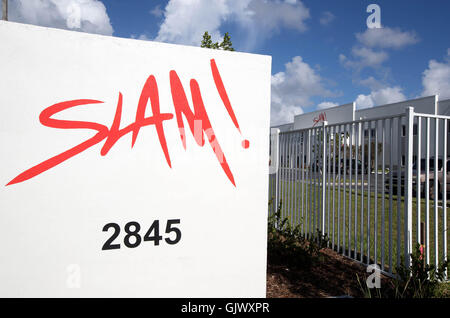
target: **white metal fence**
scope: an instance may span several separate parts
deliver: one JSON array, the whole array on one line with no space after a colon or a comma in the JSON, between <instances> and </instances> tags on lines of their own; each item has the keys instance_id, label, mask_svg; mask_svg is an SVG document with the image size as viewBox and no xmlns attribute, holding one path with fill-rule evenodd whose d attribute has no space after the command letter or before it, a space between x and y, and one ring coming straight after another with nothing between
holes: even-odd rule
<instances>
[{"instance_id":1,"label":"white metal fence","mask_svg":"<svg viewBox=\"0 0 450 318\"><path fill-rule=\"evenodd\" d=\"M346 256L365 264L378 264L383 272L392 275L402 259L409 267L411 250L416 243L423 244L425 261L429 264L437 265L448 256L448 234L447 193L450 180L448 146L449 117L415 113L411 107L403 114L330 125L323 123L313 128L279 133L271 131L271 173L269 177L269 199L274 200L269 212L273 214L280 205L282 217L287 217L293 226L298 226L304 236L312 237L320 232L328 236L330 247Z\"/></svg>"}]
</instances>

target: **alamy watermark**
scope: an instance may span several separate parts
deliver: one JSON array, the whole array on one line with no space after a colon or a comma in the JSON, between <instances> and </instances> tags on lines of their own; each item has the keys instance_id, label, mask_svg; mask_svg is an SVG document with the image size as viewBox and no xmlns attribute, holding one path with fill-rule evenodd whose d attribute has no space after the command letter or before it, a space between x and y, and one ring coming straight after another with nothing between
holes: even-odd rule
<instances>
[{"instance_id":1,"label":"alamy watermark","mask_svg":"<svg viewBox=\"0 0 450 318\"><path fill-rule=\"evenodd\" d=\"M377 288L377 289L381 288L381 270L379 266L375 264L371 264L366 268L367 273L371 273L366 280L366 284L369 289Z\"/></svg>"},{"instance_id":2,"label":"alamy watermark","mask_svg":"<svg viewBox=\"0 0 450 318\"><path fill-rule=\"evenodd\" d=\"M379 28L383 27L381 25L381 9L379 5L377 4L370 4L367 8L367 13L371 13L368 17L366 21L367 27L370 29Z\"/></svg>"},{"instance_id":3,"label":"alamy watermark","mask_svg":"<svg viewBox=\"0 0 450 318\"><path fill-rule=\"evenodd\" d=\"M66 287L72 289L77 288L81 288L81 270L80 265L76 264L71 264L66 267L66 272L67 276L66 281Z\"/></svg>"}]
</instances>

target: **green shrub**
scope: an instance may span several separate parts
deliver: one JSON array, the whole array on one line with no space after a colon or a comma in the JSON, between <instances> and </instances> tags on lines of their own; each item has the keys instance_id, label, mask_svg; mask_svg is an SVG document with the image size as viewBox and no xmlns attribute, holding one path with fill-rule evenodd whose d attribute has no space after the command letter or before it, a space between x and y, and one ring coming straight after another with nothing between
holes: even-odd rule
<instances>
[{"instance_id":1,"label":"green shrub","mask_svg":"<svg viewBox=\"0 0 450 318\"><path fill-rule=\"evenodd\" d=\"M268 259L270 264L279 264L288 266L294 268L310 269L312 265L320 260L320 250L328 245L328 238L318 230L313 237L309 239L301 233L301 223L293 227L288 218L281 218L281 201L275 213L269 217L268 224ZM269 205L273 203L270 201Z\"/></svg>"},{"instance_id":2,"label":"green shrub","mask_svg":"<svg viewBox=\"0 0 450 318\"><path fill-rule=\"evenodd\" d=\"M411 263L410 267L406 267L402 258L400 265L396 268L397 274L396 278L391 279L388 286L378 289L373 293L367 286L363 287L357 274L357 280L364 295L368 298L422 298L445 297L449 297L449 284L444 282L445 278L445 272L449 264L448 260L442 261L439 267L434 266L433 264L427 265L424 260L419 243L414 248L411 258Z\"/></svg>"},{"instance_id":3,"label":"green shrub","mask_svg":"<svg viewBox=\"0 0 450 318\"><path fill-rule=\"evenodd\" d=\"M425 263L420 248L420 244L416 244L411 255L411 265L408 269L404 264L404 260L402 259L401 264L397 269L398 279L394 280L394 289L396 298L423 298L440 297L439 288L445 279L445 272L449 264L448 260L442 261L438 268L434 264L426 265Z\"/></svg>"}]
</instances>

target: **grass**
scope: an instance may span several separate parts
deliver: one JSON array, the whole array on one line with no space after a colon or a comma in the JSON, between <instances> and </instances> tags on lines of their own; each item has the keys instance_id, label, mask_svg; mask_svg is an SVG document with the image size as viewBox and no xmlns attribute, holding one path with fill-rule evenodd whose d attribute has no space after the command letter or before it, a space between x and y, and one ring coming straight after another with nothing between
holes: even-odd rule
<instances>
[{"instance_id":1,"label":"grass","mask_svg":"<svg viewBox=\"0 0 450 318\"><path fill-rule=\"evenodd\" d=\"M356 192L356 208L355 204L355 184L349 190L349 180L346 186L341 182L340 190L338 183L330 182L326 188L325 231L330 239L330 247L348 256L367 263L367 256L369 256L369 263L381 264L386 272L394 271L404 254L404 197L396 195L394 190L391 198L392 204L392 210L389 209L390 203L389 193L370 191L370 202L368 207L369 194L367 190L367 185L364 186L364 197L361 193L361 182L359 175ZM282 215L289 218L293 225L299 225L307 233L314 233L316 228L321 229L321 206L322 188L320 184L307 179L305 183L284 180L280 182L280 196L282 204ZM429 200L429 238L430 246L428 246L429 262L435 265L435 236L434 229L435 221L434 200ZM438 221L437 219L439 262L443 259L443 208L438 206ZM412 206L413 223L412 221L413 245L417 240L417 199L413 197ZM425 199L420 199L420 221L425 222L426 203ZM269 187L273 190L275 185L272 179ZM374 184L374 178L372 174L370 183ZM447 211L447 226L449 223L449 215ZM393 251L390 258L388 250ZM377 181L381 183L381 174ZM384 222L384 234L381 226ZM447 244L447 256L450 248ZM361 217L363 217L362 230L361 226ZM385 252L382 258L382 248ZM448 242L448 231L446 231L447 238ZM367 174L364 181L367 182ZM353 253L356 248L356 255ZM328 211L328 201L330 205ZM384 210L382 209L384 201ZM350 241L350 250L348 249Z\"/></svg>"},{"instance_id":2,"label":"grass","mask_svg":"<svg viewBox=\"0 0 450 318\"><path fill-rule=\"evenodd\" d=\"M447 283L440 284L438 288L438 293L442 296L440 297L446 298L450 298L450 282L445 282Z\"/></svg>"}]
</instances>

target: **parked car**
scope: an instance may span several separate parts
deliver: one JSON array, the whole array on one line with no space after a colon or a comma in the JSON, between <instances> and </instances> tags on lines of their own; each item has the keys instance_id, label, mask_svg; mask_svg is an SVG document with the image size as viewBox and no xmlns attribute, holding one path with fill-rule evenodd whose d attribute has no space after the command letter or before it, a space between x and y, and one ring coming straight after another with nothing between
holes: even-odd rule
<instances>
[{"instance_id":1,"label":"parked car","mask_svg":"<svg viewBox=\"0 0 450 318\"><path fill-rule=\"evenodd\" d=\"M339 174L339 170L341 174L342 176L344 172L344 159L332 161L331 160L330 167L329 166L328 167L329 163L327 158L326 167L326 171L328 171L329 167L331 172L332 174L335 170L336 175ZM357 164L357 170L360 175L362 171L362 164L361 160L357 160L353 158L352 160L351 158L351 171L354 176L355 172L355 168ZM345 162L345 170L347 175L349 174L350 170L350 159L346 159ZM321 162L317 162L315 167L317 167L317 171L322 171L322 169ZM365 163L364 166L364 173L367 174L367 163Z\"/></svg>"},{"instance_id":2,"label":"parked car","mask_svg":"<svg viewBox=\"0 0 450 318\"><path fill-rule=\"evenodd\" d=\"M446 165L446 175L444 178L444 169L442 168L439 170L438 175L438 187L439 185L438 192L441 197L442 196L442 192L444 188L444 182L446 185L446 197L450 199L450 160L447 160Z\"/></svg>"},{"instance_id":3,"label":"parked car","mask_svg":"<svg viewBox=\"0 0 450 318\"><path fill-rule=\"evenodd\" d=\"M413 195L417 195L417 177L419 174L420 186L420 192L422 197L425 197L426 193L426 159L421 159L420 164L420 174L417 173L417 162L413 164L412 170L413 170L412 182L413 184ZM437 162L438 176L438 198L442 198L442 193L444 186L444 182L446 182L447 186L446 190L447 194L447 198L450 198L450 187L449 189L450 181L450 158L447 159L446 164L446 178L443 177L443 161L440 157ZM429 171L428 175L429 185L429 195L431 199L434 199L435 173L435 160L433 156L429 160ZM398 172L396 168L392 172L392 181L393 195L397 194L398 178ZM404 195L405 179L405 171L402 167L400 184L401 194ZM386 183L386 191L389 191L389 174Z\"/></svg>"},{"instance_id":4,"label":"parked car","mask_svg":"<svg viewBox=\"0 0 450 318\"><path fill-rule=\"evenodd\" d=\"M362 162L361 160L357 160L353 158L351 160L347 158L348 159L341 159L340 164L337 160L336 163L336 174L340 171L342 175L344 172L344 168L347 175L350 173L350 162L351 164L351 170L352 174L355 174L355 167L357 167L357 170L358 174L362 174ZM367 174L367 163L364 163L364 173Z\"/></svg>"},{"instance_id":5,"label":"parked car","mask_svg":"<svg viewBox=\"0 0 450 318\"><path fill-rule=\"evenodd\" d=\"M358 174L361 174L363 172L362 167L363 167L362 162L361 160L357 160L353 158L352 160L351 158L351 170L352 174L354 174L356 169L355 169L357 166L357 170ZM350 170L350 160L348 159L346 159L345 164L346 169L346 173L349 174ZM364 164L364 173L367 174L367 172L368 166L366 162ZM342 172L344 169L344 165L342 162L341 168L342 166Z\"/></svg>"}]
</instances>

